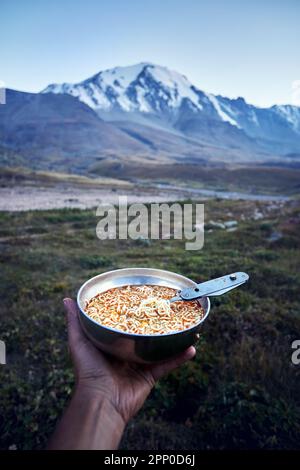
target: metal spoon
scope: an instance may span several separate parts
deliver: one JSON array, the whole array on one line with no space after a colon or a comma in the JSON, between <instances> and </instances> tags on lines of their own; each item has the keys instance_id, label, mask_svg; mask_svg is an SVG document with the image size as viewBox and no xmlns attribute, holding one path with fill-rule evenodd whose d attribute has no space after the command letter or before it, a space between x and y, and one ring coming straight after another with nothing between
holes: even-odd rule
<instances>
[{"instance_id":1,"label":"metal spoon","mask_svg":"<svg viewBox=\"0 0 300 470\"><path fill-rule=\"evenodd\" d=\"M243 284L248 281L249 275L243 272L238 272L227 275L211 280L201 283L191 288L186 288L182 290L177 292L177 295L169 300L169 302L182 301L188 301L195 300L202 297L223 295L225 293Z\"/></svg>"}]
</instances>

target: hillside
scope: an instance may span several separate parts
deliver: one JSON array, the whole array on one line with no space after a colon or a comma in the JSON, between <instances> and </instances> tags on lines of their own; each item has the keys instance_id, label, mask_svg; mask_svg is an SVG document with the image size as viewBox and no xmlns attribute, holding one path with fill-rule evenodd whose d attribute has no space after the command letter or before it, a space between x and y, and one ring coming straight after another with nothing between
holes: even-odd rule
<instances>
[{"instance_id":1,"label":"hillside","mask_svg":"<svg viewBox=\"0 0 300 470\"><path fill-rule=\"evenodd\" d=\"M93 110L83 103L71 96L65 95L36 94L7 90L6 105L0 106L0 127L1 163L15 164L17 160L32 168L57 169L65 169L79 171L102 156L110 153L124 155L131 153L136 153L144 151L144 146L114 126L101 120Z\"/></svg>"}]
</instances>

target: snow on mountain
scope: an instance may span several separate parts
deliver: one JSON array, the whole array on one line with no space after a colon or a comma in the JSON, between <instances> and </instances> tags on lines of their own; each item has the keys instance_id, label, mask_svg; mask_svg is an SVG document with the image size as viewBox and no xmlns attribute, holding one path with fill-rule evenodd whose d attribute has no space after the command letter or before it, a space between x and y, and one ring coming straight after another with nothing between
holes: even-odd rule
<instances>
[{"instance_id":1,"label":"snow on mountain","mask_svg":"<svg viewBox=\"0 0 300 470\"><path fill-rule=\"evenodd\" d=\"M117 107L121 110L127 112L136 111L146 113L154 113L166 106L173 108L179 107L183 99L187 99L199 110L203 109L198 95L191 83L182 75L165 67L155 65L148 63L141 63L136 65L125 67L118 67L103 71L84 81L77 84L71 84L65 83L61 85L53 84L48 86L43 92L62 93L67 93L77 97L91 107L95 109L99 109L107 111Z\"/></svg>"},{"instance_id":2,"label":"snow on mountain","mask_svg":"<svg viewBox=\"0 0 300 470\"><path fill-rule=\"evenodd\" d=\"M285 120L290 123L295 130L300 133L300 107L292 105L276 105L271 108L274 112L275 113L280 116Z\"/></svg>"},{"instance_id":3,"label":"snow on mountain","mask_svg":"<svg viewBox=\"0 0 300 470\"><path fill-rule=\"evenodd\" d=\"M132 66L124 67L117 67L100 72L88 79L76 84L50 84L42 93L65 93L73 95L93 109L103 118L110 121L118 121L122 120L165 127L188 134L205 141L214 140L219 136L220 141L226 144L226 135L231 134L229 147L235 139L254 139L256 144L269 151L282 153L300 151L300 108L295 106L274 106L270 108L260 108L247 103L243 98L232 99L203 92L192 84L186 77L165 67L144 62ZM212 127L219 131L212 134Z\"/></svg>"},{"instance_id":4,"label":"snow on mountain","mask_svg":"<svg viewBox=\"0 0 300 470\"><path fill-rule=\"evenodd\" d=\"M211 94L209 94L209 98L218 114L221 119L228 122L232 125L238 127L240 127L232 116L234 114L230 108L226 107L226 105L221 103L219 103L218 98Z\"/></svg>"}]
</instances>

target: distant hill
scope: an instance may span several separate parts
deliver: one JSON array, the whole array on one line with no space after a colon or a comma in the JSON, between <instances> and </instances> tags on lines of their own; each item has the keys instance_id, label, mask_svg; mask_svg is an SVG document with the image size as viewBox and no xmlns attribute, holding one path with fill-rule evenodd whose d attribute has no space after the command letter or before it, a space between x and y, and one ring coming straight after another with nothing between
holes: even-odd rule
<instances>
[{"instance_id":1,"label":"distant hill","mask_svg":"<svg viewBox=\"0 0 300 470\"><path fill-rule=\"evenodd\" d=\"M143 145L120 130L115 126L105 122L87 105L69 95L34 94L7 90L6 104L0 106L0 163L7 165L21 164L35 168L73 170L78 171L86 169L89 165L104 155L115 154L125 155L144 151Z\"/></svg>"}]
</instances>

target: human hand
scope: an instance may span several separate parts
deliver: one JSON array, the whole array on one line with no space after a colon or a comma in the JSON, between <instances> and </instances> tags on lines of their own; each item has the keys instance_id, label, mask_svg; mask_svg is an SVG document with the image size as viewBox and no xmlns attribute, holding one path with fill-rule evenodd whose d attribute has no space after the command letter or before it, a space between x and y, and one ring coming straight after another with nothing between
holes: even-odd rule
<instances>
[{"instance_id":1,"label":"human hand","mask_svg":"<svg viewBox=\"0 0 300 470\"><path fill-rule=\"evenodd\" d=\"M96 348L85 335L82 329L79 321L77 304L71 299L64 299L64 303L67 313L69 346L75 369L77 388L81 394L86 395L87 399L99 397L108 400L118 414L123 420L125 424L134 416L141 407L157 380L185 362L194 357L196 352L195 348L192 346L184 352L176 357L166 361L152 365L147 365L135 364L121 361L105 354Z\"/></svg>"}]
</instances>

